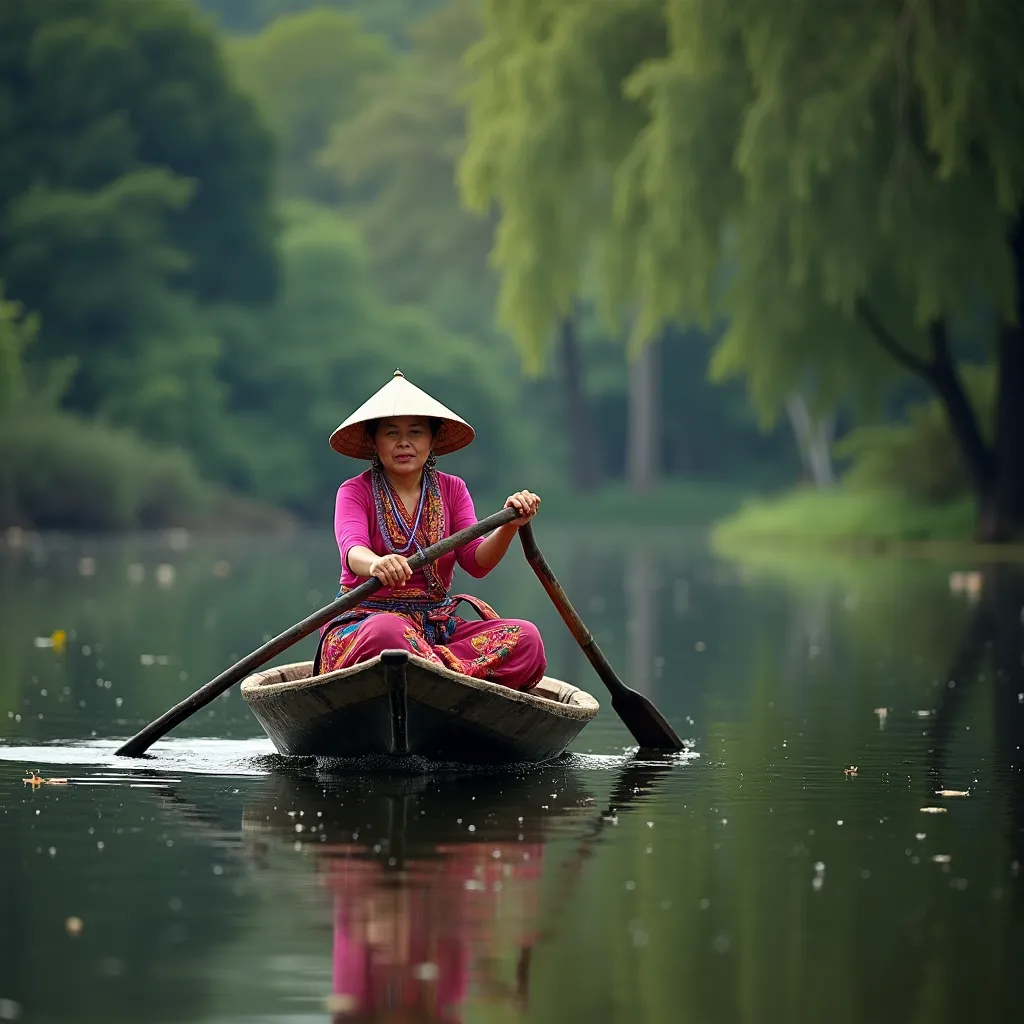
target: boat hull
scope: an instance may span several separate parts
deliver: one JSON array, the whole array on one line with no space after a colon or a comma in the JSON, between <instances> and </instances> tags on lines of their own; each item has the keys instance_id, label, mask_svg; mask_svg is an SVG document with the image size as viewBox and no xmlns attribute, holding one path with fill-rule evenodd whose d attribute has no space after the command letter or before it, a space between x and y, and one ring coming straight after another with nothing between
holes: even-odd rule
<instances>
[{"instance_id":1,"label":"boat hull","mask_svg":"<svg viewBox=\"0 0 1024 1024\"><path fill-rule=\"evenodd\" d=\"M248 677L242 684L242 695L281 754L338 758L362 758L381 754L467 764L501 764L539 762L560 756L599 709L593 696L560 681L546 678L531 693L520 693L503 686L454 673L404 651L387 651L377 658L341 671L313 677L311 662L274 668Z\"/></svg>"}]
</instances>

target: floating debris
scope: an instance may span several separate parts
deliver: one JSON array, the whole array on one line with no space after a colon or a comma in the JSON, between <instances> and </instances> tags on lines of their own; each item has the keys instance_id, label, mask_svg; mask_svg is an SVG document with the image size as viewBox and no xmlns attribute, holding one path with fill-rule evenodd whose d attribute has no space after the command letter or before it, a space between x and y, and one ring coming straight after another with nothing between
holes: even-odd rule
<instances>
[{"instance_id":1,"label":"floating debris","mask_svg":"<svg viewBox=\"0 0 1024 1024\"><path fill-rule=\"evenodd\" d=\"M67 785L69 780L66 778L57 778L45 779L39 775L37 770L33 770L29 776L23 779L23 783L31 785L34 789L42 785Z\"/></svg>"},{"instance_id":2,"label":"floating debris","mask_svg":"<svg viewBox=\"0 0 1024 1024\"><path fill-rule=\"evenodd\" d=\"M851 766L843 768L845 776L856 776L858 773L858 766Z\"/></svg>"},{"instance_id":3,"label":"floating debris","mask_svg":"<svg viewBox=\"0 0 1024 1024\"><path fill-rule=\"evenodd\" d=\"M936 854L931 858L933 862L940 864L947 864L951 863L951 856L947 854Z\"/></svg>"},{"instance_id":4,"label":"floating debris","mask_svg":"<svg viewBox=\"0 0 1024 1024\"><path fill-rule=\"evenodd\" d=\"M816 891L820 891L824 883L825 871L825 863L820 861L815 863L814 867L815 875L812 881L812 888Z\"/></svg>"},{"instance_id":5,"label":"floating debris","mask_svg":"<svg viewBox=\"0 0 1024 1024\"><path fill-rule=\"evenodd\" d=\"M176 570L173 565L166 563L162 563L156 567L155 576L157 584L162 588L170 588L174 584L176 577Z\"/></svg>"},{"instance_id":6,"label":"floating debris","mask_svg":"<svg viewBox=\"0 0 1024 1024\"><path fill-rule=\"evenodd\" d=\"M951 593L962 593L967 595L969 599L973 601L979 599L983 585L983 576L978 570L972 571L953 571L949 577L949 588Z\"/></svg>"},{"instance_id":7,"label":"floating debris","mask_svg":"<svg viewBox=\"0 0 1024 1024\"><path fill-rule=\"evenodd\" d=\"M89 556L85 556L79 559L78 566L78 571L81 576L92 576L96 573L97 564L95 558Z\"/></svg>"},{"instance_id":8,"label":"floating debris","mask_svg":"<svg viewBox=\"0 0 1024 1024\"><path fill-rule=\"evenodd\" d=\"M880 728L883 728L889 712L889 708L882 707L874 709L874 714L878 717Z\"/></svg>"},{"instance_id":9,"label":"floating debris","mask_svg":"<svg viewBox=\"0 0 1024 1024\"><path fill-rule=\"evenodd\" d=\"M65 922L65 929L68 934L73 937L80 935L84 926L82 919L76 916L69 916Z\"/></svg>"},{"instance_id":10,"label":"floating debris","mask_svg":"<svg viewBox=\"0 0 1024 1024\"><path fill-rule=\"evenodd\" d=\"M229 562L225 560L218 560L213 567L213 573L215 577L222 579L227 578L230 573L231 567Z\"/></svg>"},{"instance_id":11,"label":"floating debris","mask_svg":"<svg viewBox=\"0 0 1024 1024\"><path fill-rule=\"evenodd\" d=\"M936 791L936 795L943 797L966 797L970 795L969 791L953 790L943 789L945 790Z\"/></svg>"},{"instance_id":12,"label":"floating debris","mask_svg":"<svg viewBox=\"0 0 1024 1024\"><path fill-rule=\"evenodd\" d=\"M57 629L47 637L39 636L34 638L33 643L36 648L43 649L53 649L56 654L60 655L66 651L67 643L67 633L62 629Z\"/></svg>"},{"instance_id":13,"label":"floating debris","mask_svg":"<svg viewBox=\"0 0 1024 1024\"><path fill-rule=\"evenodd\" d=\"M22 1008L21 1004L12 999L0 998L0 1020L9 1021L17 1020L20 1017Z\"/></svg>"},{"instance_id":14,"label":"floating debris","mask_svg":"<svg viewBox=\"0 0 1024 1024\"><path fill-rule=\"evenodd\" d=\"M927 806L919 809L923 813L929 813L933 814L946 813L947 811L947 807Z\"/></svg>"},{"instance_id":15,"label":"floating debris","mask_svg":"<svg viewBox=\"0 0 1024 1024\"><path fill-rule=\"evenodd\" d=\"M187 529L180 527L168 529L166 536L167 542L170 548L178 551L185 550L189 545L191 538L191 534Z\"/></svg>"},{"instance_id":16,"label":"floating debris","mask_svg":"<svg viewBox=\"0 0 1024 1024\"><path fill-rule=\"evenodd\" d=\"M414 976L417 980L424 981L435 981L439 976L439 969L436 963L430 962L423 962L416 965L413 970Z\"/></svg>"}]
</instances>

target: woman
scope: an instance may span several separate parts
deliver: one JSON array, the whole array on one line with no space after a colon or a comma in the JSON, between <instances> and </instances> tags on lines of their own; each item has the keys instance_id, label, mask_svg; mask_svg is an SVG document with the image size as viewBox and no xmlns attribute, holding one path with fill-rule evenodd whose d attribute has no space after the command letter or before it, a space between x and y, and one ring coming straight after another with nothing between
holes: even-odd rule
<instances>
[{"instance_id":1,"label":"woman","mask_svg":"<svg viewBox=\"0 0 1024 1024\"><path fill-rule=\"evenodd\" d=\"M455 561L474 578L482 578L503 558L519 527L533 519L541 500L526 489L510 496L504 505L521 513L515 521L413 572L407 559L421 549L477 521L472 499L462 479L436 470L436 457L466 447L476 436L470 425L396 372L391 381L347 419L331 436L331 446L343 455L372 460L370 469L340 485L336 503L335 530L341 562L341 594L374 576L384 585L371 599L329 623L322 632L314 671L324 674L374 658L384 650L403 649L451 670L525 691L535 686L544 674L546 663L543 643L535 625L522 619L501 619L484 601L450 593ZM468 621L455 613L462 600L472 605L483 621Z\"/></svg>"}]
</instances>

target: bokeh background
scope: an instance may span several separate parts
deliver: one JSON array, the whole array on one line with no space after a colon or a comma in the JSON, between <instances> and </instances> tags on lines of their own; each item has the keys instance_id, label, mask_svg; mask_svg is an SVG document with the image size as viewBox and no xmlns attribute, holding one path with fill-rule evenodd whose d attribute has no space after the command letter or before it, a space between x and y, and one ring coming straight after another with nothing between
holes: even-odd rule
<instances>
[{"instance_id":1,"label":"bokeh background","mask_svg":"<svg viewBox=\"0 0 1024 1024\"><path fill-rule=\"evenodd\" d=\"M739 533L886 541L926 537L1013 538L1024 521L1024 358L1020 325L1023 165L1020 12L989 0L968 7L878 1L854 12L795 0L777 4L617 0L8 0L0 19L0 522L24 528L107 529L185 525L264 527L329 519L336 485L351 471L326 445L328 433L397 367L473 422L479 441L447 464L468 479L480 505L525 485L543 493L554 516L595 515L718 519L754 493L777 498L747 510Z\"/></svg>"}]
</instances>

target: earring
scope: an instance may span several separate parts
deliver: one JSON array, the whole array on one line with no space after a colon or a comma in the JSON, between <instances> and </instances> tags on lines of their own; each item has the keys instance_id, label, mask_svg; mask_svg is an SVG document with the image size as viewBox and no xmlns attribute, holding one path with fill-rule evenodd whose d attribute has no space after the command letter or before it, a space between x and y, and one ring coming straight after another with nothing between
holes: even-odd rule
<instances>
[{"instance_id":1,"label":"earring","mask_svg":"<svg viewBox=\"0 0 1024 1024\"><path fill-rule=\"evenodd\" d=\"M437 457L432 448L425 463L427 468L432 469L436 468L437 461Z\"/></svg>"}]
</instances>

